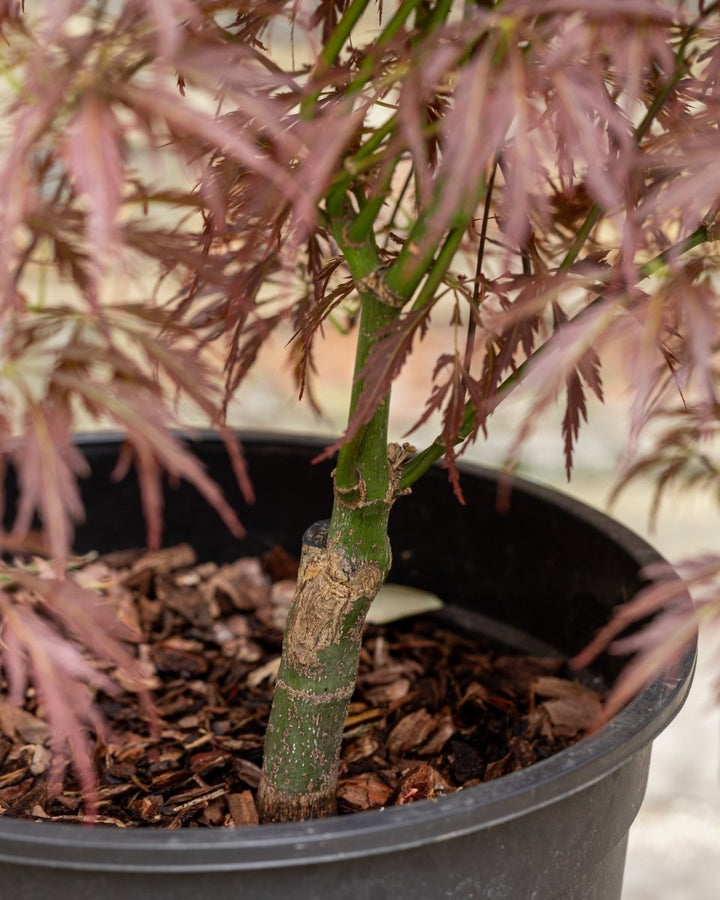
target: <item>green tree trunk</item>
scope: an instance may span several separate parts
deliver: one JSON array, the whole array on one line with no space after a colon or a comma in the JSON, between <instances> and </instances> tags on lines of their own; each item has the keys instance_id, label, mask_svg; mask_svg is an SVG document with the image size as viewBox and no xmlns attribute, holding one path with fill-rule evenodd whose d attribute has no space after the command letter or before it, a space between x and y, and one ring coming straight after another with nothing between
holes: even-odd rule
<instances>
[{"instance_id":1,"label":"green tree trunk","mask_svg":"<svg viewBox=\"0 0 720 900\"><path fill-rule=\"evenodd\" d=\"M390 508L399 491L399 474L403 451L387 442L389 391L369 423L340 451L334 477L334 502L331 520L311 526L304 536L298 581L285 632L282 657L266 739L263 773L258 793L258 806L262 821L290 821L335 814L339 750L348 706L355 685L364 620L371 603L387 575L391 560L387 529ZM400 313L368 290L360 290L362 307L350 410L351 416L362 390L361 372L378 331ZM358 283L379 266L374 248L368 244L366 253L347 254Z\"/></svg>"}]
</instances>

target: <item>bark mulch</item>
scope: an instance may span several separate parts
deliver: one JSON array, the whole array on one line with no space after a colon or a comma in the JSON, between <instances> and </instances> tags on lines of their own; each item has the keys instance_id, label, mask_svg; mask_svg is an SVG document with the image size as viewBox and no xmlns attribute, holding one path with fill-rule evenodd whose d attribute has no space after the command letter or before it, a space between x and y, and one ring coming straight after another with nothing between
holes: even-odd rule
<instances>
[{"instance_id":1,"label":"bark mulch","mask_svg":"<svg viewBox=\"0 0 720 900\"><path fill-rule=\"evenodd\" d=\"M191 548L183 545L152 554L129 550L91 560L75 577L102 587L138 635L137 652L154 667L157 683L154 695L160 725L153 729L131 693L114 700L100 693L96 699L111 728L112 739L96 749L99 776L99 822L117 826L256 826L254 795L260 773L264 732L281 651L281 632L292 594L297 566L279 547L259 559L247 558L228 565L196 564ZM491 646L482 639L454 632L429 616L366 629L358 681L345 726L338 797L340 814L435 798L509 773L543 759L580 739L600 710L601 695L565 674L565 660L515 654ZM85 821L82 798L70 774L60 794L50 795L48 731L39 702L30 691L23 711L4 701L0 704L0 815L41 820Z\"/></svg>"}]
</instances>

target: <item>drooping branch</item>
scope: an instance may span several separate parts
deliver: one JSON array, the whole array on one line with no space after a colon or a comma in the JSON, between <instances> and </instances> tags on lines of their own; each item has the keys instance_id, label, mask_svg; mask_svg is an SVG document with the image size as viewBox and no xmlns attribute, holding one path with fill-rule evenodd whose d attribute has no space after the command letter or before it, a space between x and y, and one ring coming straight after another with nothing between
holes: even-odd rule
<instances>
[{"instance_id":1,"label":"drooping branch","mask_svg":"<svg viewBox=\"0 0 720 900\"><path fill-rule=\"evenodd\" d=\"M523 377L530 366L548 352L548 345L542 345L520 364L515 369L495 390L482 409L478 409L475 403L470 399L466 404L461 425L456 438L456 445L461 444L475 431L479 417L486 418L522 383ZM659 254L641 266L638 271L641 279L660 273L671 261L701 244L717 240L713 224L717 213L713 209L704 219L702 224L690 235ZM447 449L442 436L438 436L429 445L414 456L404 465L400 483L400 489L409 489L431 466L442 458ZM602 300L602 296L598 296L566 323L566 327L577 322L598 302Z\"/></svg>"}]
</instances>

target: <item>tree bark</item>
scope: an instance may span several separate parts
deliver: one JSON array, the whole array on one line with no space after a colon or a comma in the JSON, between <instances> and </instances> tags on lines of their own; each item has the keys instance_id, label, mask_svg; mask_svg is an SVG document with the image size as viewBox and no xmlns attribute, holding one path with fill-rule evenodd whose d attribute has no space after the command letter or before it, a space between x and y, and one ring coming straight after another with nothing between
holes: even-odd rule
<instances>
[{"instance_id":1,"label":"tree bark","mask_svg":"<svg viewBox=\"0 0 720 900\"><path fill-rule=\"evenodd\" d=\"M343 728L356 677L364 618L371 602L383 582L386 570L376 562L352 560L337 543L328 541L328 522L312 526L304 536L297 588L286 628L282 661L276 684L272 713L266 736L264 768L258 794L258 806L262 821L288 821L335 815L338 764Z\"/></svg>"}]
</instances>

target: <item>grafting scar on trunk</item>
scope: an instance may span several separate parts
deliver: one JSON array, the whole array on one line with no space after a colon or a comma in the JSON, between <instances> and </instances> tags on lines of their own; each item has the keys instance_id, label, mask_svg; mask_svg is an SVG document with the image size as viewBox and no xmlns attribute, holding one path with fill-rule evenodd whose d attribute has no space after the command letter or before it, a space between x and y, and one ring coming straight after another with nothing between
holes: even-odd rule
<instances>
[{"instance_id":1,"label":"grafting scar on trunk","mask_svg":"<svg viewBox=\"0 0 720 900\"><path fill-rule=\"evenodd\" d=\"M357 631L361 629L366 607L376 594L383 580L383 575L377 564L368 562L359 563L351 560L338 546L327 546L327 522L312 527L313 538L320 537L321 543L312 545L305 536L297 590L290 613L287 629L289 637L286 658L288 664L296 673L313 678L319 677L327 664L325 659L331 648L345 638L359 638Z\"/></svg>"},{"instance_id":2,"label":"grafting scar on trunk","mask_svg":"<svg viewBox=\"0 0 720 900\"><path fill-rule=\"evenodd\" d=\"M335 542L328 542L328 522L314 524L304 535L297 586L286 628L282 660L276 683L273 708L266 736L265 764L258 794L258 804L263 821L285 821L333 815L336 811L337 766L344 722L355 683L362 627L369 606L383 582L385 573L376 562L354 560Z\"/></svg>"}]
</instances>

